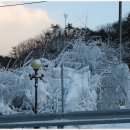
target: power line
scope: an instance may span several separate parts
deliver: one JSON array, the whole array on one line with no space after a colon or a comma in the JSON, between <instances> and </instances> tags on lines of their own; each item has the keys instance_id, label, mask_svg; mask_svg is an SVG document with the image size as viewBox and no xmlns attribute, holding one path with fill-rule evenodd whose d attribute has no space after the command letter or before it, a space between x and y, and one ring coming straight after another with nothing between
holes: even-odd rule
<instances>
[{"instance_id":1,"label":"power line","mask_svg":"<svg viewBox=\"0 0 130 130\"><path fill-rule=\"evenodd\" d=\"M15 6L25 5L34 4L46 2L48 1L38 1L36 2L28 2L24 3L12 4L4 5L0 6L0 7L4 7Z\"/></svg>"}]
</instances>

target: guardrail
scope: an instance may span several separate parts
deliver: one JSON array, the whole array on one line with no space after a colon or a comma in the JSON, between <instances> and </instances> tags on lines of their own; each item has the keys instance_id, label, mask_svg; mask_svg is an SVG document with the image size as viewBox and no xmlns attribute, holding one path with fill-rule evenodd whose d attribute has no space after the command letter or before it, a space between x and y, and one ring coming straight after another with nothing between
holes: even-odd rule
<instances>
[{"instance_id":1,"label":"guardrail","mask_svg":"<svg viewBox=\"0 0 130 130\"><path fill-rule=\"evenodd\" d=\"M130 110L126 110L125 108L125 110L107 111L98 111L72 112L60 114L42 114L32 115L28 114L24 115L16 115L0 116L0 128L24 128L35 127L35 126L39 127L56 126L60 127L64 126L75 125L81 125L98 124L105 124L122 123L130 123Z\"/></svg>"}]
</instances>

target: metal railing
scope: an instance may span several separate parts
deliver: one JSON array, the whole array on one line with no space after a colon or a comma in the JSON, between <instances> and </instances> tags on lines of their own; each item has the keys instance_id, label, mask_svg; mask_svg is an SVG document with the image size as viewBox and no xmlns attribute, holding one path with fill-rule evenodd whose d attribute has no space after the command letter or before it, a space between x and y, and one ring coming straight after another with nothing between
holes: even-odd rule
<instances>
[{"instance_id":1,"label":"metal railing","mask_svg":"<svg viewBox=\"0 0 130 130\"><path fill-rule=\"evenodd\" d=\"M80 125L84 125L101 124L105 124L122 123L130 123L130 110L126 109L128 110L124 110L106 111L96 111L72 112L60 114L45 114L29 115L31 114L23 115L15 115L1 116L0 119L0 128L29 128L37 126L38 127L39 127L58 126L59 128L65 126Z\"/></svg>"}]
</instances>

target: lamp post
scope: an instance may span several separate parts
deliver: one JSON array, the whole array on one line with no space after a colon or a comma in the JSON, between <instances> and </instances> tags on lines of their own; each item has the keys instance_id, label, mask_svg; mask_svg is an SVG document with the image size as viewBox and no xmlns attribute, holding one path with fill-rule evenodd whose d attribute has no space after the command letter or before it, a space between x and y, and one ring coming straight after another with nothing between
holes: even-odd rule
<instances>
[{"instance_id":1,"label":"lamp post","mask_svg":"<svg viewBox=\"0 0 130 130\"><path fill-rule=\"evenodd\" d=\"M33 74L29 74L30 80L35 79L35 86L34 84L35 90L35 106L34 113L37 114L37 105L38 107L37 98L37 93L38 83L38 79L42 80L43 75L42 73L40 77L38 74L38 70L40 69L41 65L42 65L40 60L38 59L33 59L31 65L35 73Z\"/></svg>"}]
</instances>

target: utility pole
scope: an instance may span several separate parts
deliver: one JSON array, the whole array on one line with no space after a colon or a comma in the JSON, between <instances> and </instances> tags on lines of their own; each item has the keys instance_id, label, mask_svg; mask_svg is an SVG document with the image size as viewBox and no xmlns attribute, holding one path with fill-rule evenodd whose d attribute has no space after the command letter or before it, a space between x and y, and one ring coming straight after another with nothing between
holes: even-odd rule
<instances>
[{"instance_id":1,"label":"utility pole","mask_svg":"<svg viewBox=\"0 0 130 130\"><path fill-rule=\"evenodd\" d=\"M120 64L122 60L122 1L119 1L119 24L118 22L119 27L118 25L119 31L119 32L118 36L119 34L118 39L120 46Z\"/></svg>"},{"instance_id":2,"label":"utility pole","mask_svg":"<svg viewBox=\"0 0 130 130\"><path fill-rule=\"evenodd\" d=\"M62 113L64 113L64 83L63 70L63 63L61 66L61 89L62 101Z\"/></svg>"},{"instance_id":3,"label":"utility pole","mask_svg":"<svg viewBox=\"0 0 130 130\"><path fill-rule=\"evenodd\" d=\"M65 29L66 27L66 20L68 16L68 14L64 13L65 23Z\"/></svg>"},{"instance_id":4,"label":"utility pole","mask_svg":"<svg viewBox=\"0 0 130 130\"><path fill-rule=\"evenodd\" d=\"M63 74L64 76L63 71L63 63L61 66L61 104L62 102L61 107L61 113L64 113L64 78ZM65 127L62 125L57 126L58 129L63 129Z\"/></svg>"},{"instance_id":5,"label":"utility pole","mask_svg":"<svg viewBox=\"0 0 130 130\"><path fill-rule=\"evenodd\" d=\"M63 43L65 47L66 46L65 41L66 35L67 37L66 26L66 20L68 16L68 14L64 13L65 25L64 33L65 35Z\"/></svg>"}]
</instances>

